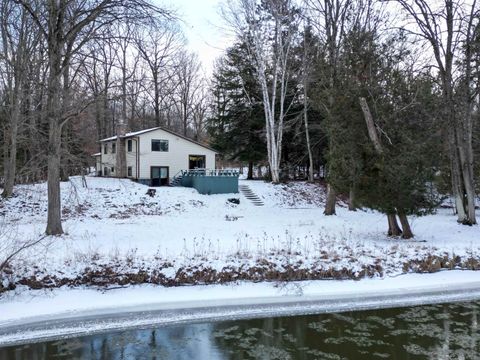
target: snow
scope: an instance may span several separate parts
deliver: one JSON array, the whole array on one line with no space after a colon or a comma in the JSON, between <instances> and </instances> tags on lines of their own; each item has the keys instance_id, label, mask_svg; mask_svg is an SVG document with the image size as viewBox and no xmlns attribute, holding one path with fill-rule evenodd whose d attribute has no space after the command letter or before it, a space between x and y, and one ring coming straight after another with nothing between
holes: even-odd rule
<instances>
[{"instance_id":1,"label":"snow","mask_svg":"<svg viewBox=\"0 0 480 360\"><path fill-rule=\"evenodd\" d=\"M275 185L261 181L240 180L262 199L264 206L256 206L240 194L200 195L192 188L172 187L158 187L154 198L146 195L148 187L125 179L87 177L88 188L84 188L80 177L73 177L70 182L61 183L64 235L59 237L49 237L14 261L15 276L35 276L39 274L53 274L60 277L75 278L87 268L96 269L111 263L132 269L158 269L167 278L174 278L178 271L190 267L210 268L218 270L258 265L264 258L277 269L284 269L286 265L294 265L301 269L317 268L338 270L349 269L357 273L366 265L382 263L382 275L359 281L324 281L302 282L302 297L310 293L316 296L340 295L348 290L352 296L377 290L387 291L411 285L422 287L480 281L480 273L462 271L441 272L433 275L403 274L405 261L425 258L430 255L452 257L456 256L480 258L479 228L458 225L450 209L441 209L434 215L410 219L415 236L414 240L390 239L385 234L387 223L385 216L369 209L351 212L340 203L336 216L323 216L325 193L323 186L303 182ZM25 317L46 316L125 306L182 301L198 301L279 296L289 286L272 283L253 284L236 282L229 285L191 286L178 288L144 285L103 292L82 287L57 289L52 291L28 290L21 286L0 296L0 326ZM46 183L32 185L16 186L14 198L0 201L0 214L3 218L4 245L19 239L33 239L42 235L45 227L47 203ZM228 202L228 198L240 198L239 206ZM297 291L296 285L286 293Z\"/></svg>"},{"instance_id":2,"label":"snow","mask_svg":"<svg viewBox=\"0 0 480 360\"><path fill-rule=\"evenodd\" d=\"M147 285L101 292L89 289L60 289L33 294L27 291L4 303L0 315L0 346L37 340L79 335L122 329L198 321L309 314L416 305L449 301L466 301L480 298L480 280L477 273L472 271L446 271L432 274L410 274L395 278L386 278L382 280L344 281L317 281L295 282L282 286L265 283L241 283L233 285L215 285L196 287L161 288Z\"/></svg>"},{"instance_id":3,"label":"snow","mask_svg":"<svg viewBox=\"0 0 480 360\"><path fill-rule=\"evenodd\" d=\"M155 130L160 129L160 127L153 127L155 128L151 128L142 130L139 131L126 133L123 137L131 137L139 135L145 133ZM116 140L117 138L117 136L113 136L111 137L110 137L99 140L101 142Z\"/></svg>"}]
</instances>

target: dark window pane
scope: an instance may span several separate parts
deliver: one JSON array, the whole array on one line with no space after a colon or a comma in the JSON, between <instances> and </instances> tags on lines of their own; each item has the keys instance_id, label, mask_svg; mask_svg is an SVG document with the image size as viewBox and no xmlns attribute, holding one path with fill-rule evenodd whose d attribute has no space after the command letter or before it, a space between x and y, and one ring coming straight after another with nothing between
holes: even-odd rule
<instances>
[{"instance_id":1,"label":"dark window pane","mask_svg":"<svg viewBox=\"0 0 480 360\"><path fill-rule=\"evenodd\" d=\"M152 151L158 151L167 152L168 150L168 140L160 140L152 139Z\"/></svg>"},{"instance_id":2,"label":"dark window pane","mask_svg":"<svg viewBox=\"0 0 480 360\"><path fill-rule=\"evenodd\" d=\"M114 143L112 143L112 154L115 154L116 152L116 144Z\"/></svg>"},{"instance_id":3,"label":"dark window pane","mask_svg":"<svg viewBox=\"0 0 480 360\"><path fill-rule=\"evenodd\" d=\"M168 152L168 140L160 140L160 149L161 149L160 151Z\"/></svg>"},{"instance_id":4,"label":"dark window pane","mask_svg":"<svg viewBox=\"0 0 480 360\"><path fill-rule=\"evenodd\" d=\"M128 140L127 143L127 150L128 152L132 152L132 140Z\"/></svg>"}]
</instances>

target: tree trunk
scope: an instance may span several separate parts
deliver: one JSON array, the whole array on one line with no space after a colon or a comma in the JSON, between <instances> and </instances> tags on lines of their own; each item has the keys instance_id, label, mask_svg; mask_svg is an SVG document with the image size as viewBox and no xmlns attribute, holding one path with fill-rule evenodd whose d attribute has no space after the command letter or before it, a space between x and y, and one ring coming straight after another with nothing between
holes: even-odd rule
<instances>
[{"instance_id":1,"label":"tree trunk","mask_svg":"<svg viewBox=\"0 0 480 360\"><path fill-rule=\"evenodd\" d=\"M396 214L387 214L388 224L388 236L397 237L401 235L402 233L402 231L398 224L396 217Z\"/></svg>"},{"instance_id":2,"label":"tree trunk","mask_svg":"<svg viewBox=\"0 0 480 360\"><path fill-rule=\"evenodd\" d=\"M335 207L336 203L336 192L334 188L329 184L328 183L327 190L327 198L324 213L324 215L330 216L331 215L335 215L336 213Z\"/></svg>"},{"instance_id":3,"label":"tree trunk","mask_svg":"<svg viewBox=\"0 0 480 360\"><path fill-rule=\"evenodd\" d=\"M154 109L155 123L157 127L158 127L165 125L161 123L160 114L160 95L159 86L158 75L156 71L155 71L153 75L154 85Z\"/></svg>"},{"instance_id":4,"label":"tree trunk","mask_svg":"<svg viewBox=\"0 0 480 360\"><path fill-rule=\"evenodd\" d=\"M61 235L63 232L61 221L61 203L60 180L61 152L61 99L63 98L61 93L63 88L61 85L62 69L62 57L61 52L64 46L60 39L61 29L57 28L49 34L48 43L49 73L47 87L47 115L49 128L48 133L48 163L47 175L48 201L47 226L46 231L46 235ZM62 23L57 25L61 27Z\"/></svg>"},{"instance_id":5,"label":"tree trunk","mask_svg":"<svg viewBox=\"0 0 480 360\"><path fill-rule=\"evenodd\" d=\"M271 173L271 177L272 183L277 184L280 182L280 176L279 169L271 166L270 169Z\"/></svg>"},{"instance_id":6,"label":"tree trunk","mask_svg":"<svg viewBox=\"0 0 480 360\"><path fill-rule=\"evenodd\" d=\"M306 137L306 143L309 161L308 176L308 181L313 183L314 179L313 158L311 147L310 135L309 133L308 110L307 87L307 78L304 74L304 107L303 111L304 115L304 122Z\"/></svg>"},{"instance_id":7,"label":"tree trunk","mask_svg":"<svg viewBox=\"0 0 480 360\"><path fill-rule=\"evenodd\" d=\"M464 191L462 186L462 182L458 161L455 157L457 156L455 150L450 150L452 158L451 161L451 172L452 190L452 194L454 198L457 217L457 223L464 223L467 219L467 215L465 211L464 196L463 197ZM451 146L455 146L452 143Z\"/></svg>"},{"instance_id":8,"label":"tree trunk","mask_svg":"<svg viewBox=\"0 0 480 360\"><path fill-rule=\"evenodd\" d=\"M410 239L414 237L413 233L409 224L408 219L406 215L402 213L399 213L398 216L401 223L403 232L402 233L402 238L406 239Z\"/></svg>"},{"instance_id":9,"label":"tree trunk","mask_svg":"<svg viewBox=\"0 0 480 360\"><path fill-rule=\"evenodd\" d=\"M367 127L368 133L371 140L377 153L380 155L383 153L383 150L380 139L377 132L374 121L372 116L367 102L365 98L361 97L360 96L359 100L365 120Z\"/></svg>"},{"instance_id":10,"label":"tree trunk","mask_svg":"<svg viewBox=\"0 0 480 360\"><path fill-rule=\"evenodd\" d=\"M464 196L465 200L464 205L464 210L466 213L466 219L462 223L466 225L471 225L476 224L475 207L475 193L473 175L473 160L469 161L468 151L469 151L467 143L461 139L457 140L459 166L461 173L461 178L463 181Z\"/></svg>"},{"instance_id":11,"label":"tree trunk","mask_svg":"<svg viewBox=\"0 0 480 360\"><path fill-rule=\"evenodd\" d=\"M61 142L61 130L56 118L50 118L48 153L48 178L47 182L48 188L48 210L46 234L49 235L61 235L63 232L61 221L61 203L60 180L60 162L61 158L60 154Z\"/></svg>"},{"instance_id":12,"label":"tree trunk","mask_svg":"<svg viewBox=\"0 0 480 360\"><path fill-rule=\"evenodd\" d=\"M262 177L263 179L262 166L263 165L256 165L258 166L257 171L257 178L261 179Z\"/></svg>"},{"instance_id":13,"label":"tree trunk","mask_svg":"<svg viewBox=\"0 0 480 360\"><path fill-rule=\"evenodd\" d=\"M249 161L248 165L248 169L247 180L252 180L253 178L253 162L251 161Z\"/></svg>"},{"instance_id":14,"label":"tree trunk","mask_svg":"<svg viewBox=\"0 0 480 360\"><path fill-rule=\"evenodd\" d=\"M353 185L352 187L351 185L349 193L348 210L351 211L355 211L357 210L355 202L355 193Z\"/></svg>"},{"instance_id":15,"label":"tree trunk","mask_svg":"<svg viewBox=\"0 0 480 360\"><path fill-rule=\"evenodd\" d=\"M17 149L17 141L18 127L20 112L20 101L18 97L19 94L16 94L14 103L11 115L11 120L9 125L10 131L8 132L9 136L5 144L6 148L4 153L7 155L4 162L5 167L4 170L5 183L4 184L4 189L1 195L4 199L13 196L13 190L15 181L16 171Z\"/></svg>"}]
</instances>

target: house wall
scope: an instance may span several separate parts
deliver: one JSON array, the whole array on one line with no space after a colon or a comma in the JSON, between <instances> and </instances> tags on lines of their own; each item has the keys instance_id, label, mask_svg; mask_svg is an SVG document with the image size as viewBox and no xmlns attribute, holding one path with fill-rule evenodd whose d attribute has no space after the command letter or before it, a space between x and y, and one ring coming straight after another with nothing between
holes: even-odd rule
<instances>
[{"instance_id":1,"label":"house wall","mask_svg":"<svg viewBox=\"0 0 480 360\"><path fill-rule=\"evenodd\" d=\"M215 169L215 152L204 147L184 139L168 132L160 129L139 135L140 143L140 179L150 179L152 166L169 166L169 177L172 178L182 170L188 169L189 164L188 155L205 155L206 164L206 168ZM151 139L165 140L168 140L169 144L168 152L151 152Z\"/></svg>"},{"instance_id":2,"label":"house wall","mask_svg":"<svg viewBox=\"0 0 480 360\"><path fill-rule=\"evenodd\" d=\"M95 176L99 176L98 173L99 175L102 171L101 162L101 155L99 156L95 156L95 167L96 173L97 175Z\"/></svg>"},{"instance_id":3,"label":"house wall","mask_svg":"<svg viewBox=\"0 0 480 360\"><path fill-rule=\"evenodd\" d=\"M137 169L137 146L138 140L135 138L130 138L125 140L126 162L127 169L126 174L127 174L127 178L137 179L138 178ZM132 142L132 151L128 153L128 141L131 140ZM132 166L132 175L128 177L128 167Z\"/></svg>"},{"instance_id":4,"label":"house wall","mask_svg":"<svg viewBox=\"0 0 480 360\"><path fill-rule=\"evenodd\" d=\"M115 139L114 141L102 142L101 145L101 162L102 176L114 176L116 171L112 172L111 169L112 167L116 168L116 154L112 154L112 144L115 143ZM104 146L107 146L107 154L104 154ZM106 174L104 170L105 166L106 167L108 168L108 172Z\"/></svg>"}]
</instances>

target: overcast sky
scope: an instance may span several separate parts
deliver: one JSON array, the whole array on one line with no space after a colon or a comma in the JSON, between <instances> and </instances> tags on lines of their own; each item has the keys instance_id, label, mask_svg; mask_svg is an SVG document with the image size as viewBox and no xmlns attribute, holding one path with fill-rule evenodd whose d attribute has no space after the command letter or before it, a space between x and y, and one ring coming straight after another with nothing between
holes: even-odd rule
<instances>
[{"instance_id":1,"label":"overcast sky","mask_svg":"<svg viewBox=\"0 0 480 360\"><path fill-rule=\"evenodd\" d=\"M220 14L220 3L224 0L165 0L161 2L178 10L178 14L184 22L182 26L188 41L188 48L197 53L202 63L207 74L210 74L214 63L215 59L220 56L229 45L231 41L225 30L225 24Z\"/></svg>"}]
</instances>

